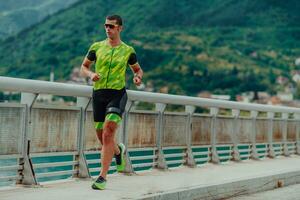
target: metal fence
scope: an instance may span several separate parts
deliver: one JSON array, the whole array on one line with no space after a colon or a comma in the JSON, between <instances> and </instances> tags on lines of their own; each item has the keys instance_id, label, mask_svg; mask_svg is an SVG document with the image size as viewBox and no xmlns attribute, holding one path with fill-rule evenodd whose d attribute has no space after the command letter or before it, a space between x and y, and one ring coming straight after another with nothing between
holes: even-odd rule
<instances>
[{"instance_id":1,"label":"metal fence","mask_svg":"<svg viewBox=\"0 0 300 200\"><path fill-rule=\"evenodd\" d=\"M275 158L280 155L287 156L294 154L300 154L300 109L288 107L253 104L183 96L134 91L128 91L129 100L127 104L122 123L118 131L118 139L128 147L126 172L130 173L153 168L163 169L185 165L192 167L196 167L208 162L220 163L230 161L241 161L247 159L262 159L266 157ZM0 76L0 91L16 91L21 92L21 104L11 103L0 103L0 182L10 181L21 184L37 184L43 181L72 177L89 177L99 172L101 156L93 125L91 102L92 87L87 86L3 77ZM77 98L77 106L53 106L39 105L35 103L39 94L48 94L66 96L73 96ZM155 105L155 111L133 109L135 102L147 102ZM181 105L185 108L184 112L166 112L166 105ZM196 113L196 108L203 108L208 109L209 113ZM116 168L113 161L109 173L114 173ZM224 109L230 114L224 116L220 111ZM244 111L249 115L240 115Z\"/></svg>"}]
</instances>

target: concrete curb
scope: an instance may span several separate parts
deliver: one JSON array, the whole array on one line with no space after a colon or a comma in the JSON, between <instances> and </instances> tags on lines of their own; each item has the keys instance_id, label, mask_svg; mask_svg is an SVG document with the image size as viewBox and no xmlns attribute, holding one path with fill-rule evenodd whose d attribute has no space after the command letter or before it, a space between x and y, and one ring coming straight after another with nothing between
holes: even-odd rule
<instances>
[{"instance_id":1,"label":"concrete curb","mask_svg":"<svg viewBox=\"0 0 300 200\"><path fill-rule=\"evenodd\" d=\"M187 199L195 200L195 199L199 200L203 199L208 200L214 200L228 198L248 194L260 192L282 187L294 184L300 183L300 171L293 171L291 172L285 172L277 174L264 176L258 176L253 178L224 183L220 184L201 186L185 189L156 194L153 194L140 197L137 199L146 200L166 200L170 199L175 200L182 200L180 199L189 200Z\"/></svg>"}]
</instances>

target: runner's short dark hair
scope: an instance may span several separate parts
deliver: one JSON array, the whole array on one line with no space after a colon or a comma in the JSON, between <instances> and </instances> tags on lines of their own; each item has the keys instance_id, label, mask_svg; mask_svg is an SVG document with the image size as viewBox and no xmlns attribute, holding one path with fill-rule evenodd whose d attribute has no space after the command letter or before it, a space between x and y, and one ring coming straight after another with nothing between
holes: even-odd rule
<instances>
[{"instance_id":1,"label":"runner's short dark hair","mask_svg":"<svg viewBox=\"0 0 300 200\"><path fill-rule=\"evenodd\" d=\"M118 15L109 15L111 16L107 16L106 19L111 20L116 20L117 24L121 26L122 26L123 22L122 24L122 18Z\"/></svg>"}]
</instances>

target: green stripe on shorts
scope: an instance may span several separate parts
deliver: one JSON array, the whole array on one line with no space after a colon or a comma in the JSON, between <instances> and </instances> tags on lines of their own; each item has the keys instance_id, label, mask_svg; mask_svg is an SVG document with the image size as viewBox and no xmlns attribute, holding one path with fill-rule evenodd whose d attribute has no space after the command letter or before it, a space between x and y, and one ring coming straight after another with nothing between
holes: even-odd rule
<instances>
[{"instance_id":1,"label":"green stripe on shorts","mask_svg":"<svg viewBox=\"0 0 300 200\"><path fill-rule=\"evenodd\" d=\"M106 115L105 120L108 121L112 121L117 123L118 125L121 121L122 119L118 114L112 113L110 113Z\"/></svg>"},{"instance_id":2,"label":"green stripe on shorts","mask_svg":"<svg viewBox=\"0 0 300 200\"><path fill-rule=\"evenodd\" d=\"M103 129L104 122L95 122L95 129L100 130L98 129Z\"/></svg>"}]
</instances>

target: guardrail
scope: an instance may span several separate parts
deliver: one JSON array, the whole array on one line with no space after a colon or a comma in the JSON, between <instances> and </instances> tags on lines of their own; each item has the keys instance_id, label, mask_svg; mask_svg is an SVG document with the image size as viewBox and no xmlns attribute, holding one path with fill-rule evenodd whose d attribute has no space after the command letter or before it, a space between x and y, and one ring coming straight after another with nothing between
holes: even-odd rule
<instances>
[{"instance_id":1,"label":"guardrail","mask_svg":"<svg viewBox=\"0 0 300 200\"><path fill-rule=\"evenodd\" d=\"M288 156L295 153L300 154L300 138L299 134L300 126L300 108L243 103L202 98L134 91L128 90L128 101L121 126L118 131L119 139L128 147L126 172L130 173L154 167L164 169L180 165L185 165L193 167L209 162L219 163L230 160L240 161L246 159L262 159L267 156L273 158L280 155ZM15 181L22 184L36 184L51 177L88 177L99 172L100 154L98 150L99 145L94 133L90 103L91 101L92 87L88 86L4 77L0 77L0 91L14 91L21 92L21 104L0 103L0 161L11 163L0 165L0 181ZM39 94L47 94L77 97L77 106L50 106L34 104ZM135 110L133 105L135 101L155 103L155 111ZM168 104L185 106L185 112L165 112ZM210 110L209 114L195 113L197 107L206 108ZM228 116L220 115L220 109L228 109L232 115ZM241 116L241 111L247 111L249 115ZM115 172L115 167L113 163L109 171ZM266 113L266 117L260 117L259 113Z\"/></svg>"}]
</instances>

